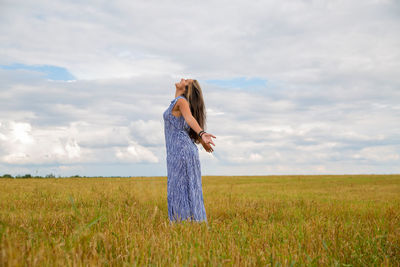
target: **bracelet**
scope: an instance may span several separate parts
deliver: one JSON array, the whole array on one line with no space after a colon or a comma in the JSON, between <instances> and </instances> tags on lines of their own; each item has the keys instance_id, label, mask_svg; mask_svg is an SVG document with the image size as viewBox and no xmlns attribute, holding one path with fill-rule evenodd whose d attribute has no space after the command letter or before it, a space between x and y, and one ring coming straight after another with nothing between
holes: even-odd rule
<instances>
[{"instance_id":1,"label":"bracelet","mask_svg":"<svg viewBox=\"0 0 400 267\"><path fill-rule=\"evenodd\" d=\"M202 130L198 133L198 135L201 139L202 134L204 134L206 132Z\"/></svg>"}]
</instances>

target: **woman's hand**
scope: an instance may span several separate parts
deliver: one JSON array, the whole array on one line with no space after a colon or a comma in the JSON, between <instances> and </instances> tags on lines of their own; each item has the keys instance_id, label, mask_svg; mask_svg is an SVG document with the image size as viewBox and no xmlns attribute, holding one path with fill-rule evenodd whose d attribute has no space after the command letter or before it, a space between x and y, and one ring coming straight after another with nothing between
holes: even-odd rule
<instances>
[{"instance_id":1,"label":"woman's hand","mask_svg":"<svg viewBox=\"0 0 400 267\"><path fill-rule=\"evenodd\" d=\"M201 142L203 147L206 151L211 153L212 151L213 153L213 147L212 149L211 145L204 143L204 141Z\"/></svg>"},{"instance_id":2,"label":"woman's hand","mask_svg":"<svg viewBox=\"0 0 400 267\"><path fill-rule=\"evenodd\" d=\"M212 136L213 138L217 138L215 136L209 133L206 132L202 134L201 137L202 141L211 148L210 144L214 145L215 147L215 145L212 140Z\"/></svg>"}]
</instances>

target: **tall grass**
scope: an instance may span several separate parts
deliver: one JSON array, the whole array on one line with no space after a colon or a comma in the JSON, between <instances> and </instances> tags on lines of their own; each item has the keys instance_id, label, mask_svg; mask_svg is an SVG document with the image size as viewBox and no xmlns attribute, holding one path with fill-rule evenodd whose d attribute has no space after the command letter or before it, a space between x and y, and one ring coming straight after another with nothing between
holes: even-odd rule
<instances>
[{"instance_id":1,"label":"tall grass","mask_svg":"<svg viewBox=\"0 0 400 267\"><path fill-rule=\"evenodd\" d=\"M191 266L394 266L400 266L400 175L334 175L324 176L202 176L203 190L208 223L185 222L170 224L167 213L167 177L134 178L58 178L36 179L0 179L0 266L55 266L86 266L91 265L114 266L164 266L168 265Z\"/></svg>"}]
</instances>

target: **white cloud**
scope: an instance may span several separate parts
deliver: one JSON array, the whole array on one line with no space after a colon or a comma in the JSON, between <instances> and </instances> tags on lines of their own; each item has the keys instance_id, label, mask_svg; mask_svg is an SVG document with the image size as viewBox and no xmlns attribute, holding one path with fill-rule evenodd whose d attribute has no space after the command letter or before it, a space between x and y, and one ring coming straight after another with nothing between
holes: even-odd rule
<instances>
[{"instance_id":1,"label":"white cloud","mask_svg":"<svg viewBox=\"0 0 400 267\"><path fill-rule=\"evenodd\" d=\"M161 118L158 120L146 120L148 121L140 120L131 122L129 127L132 135L136 138L141 141L142 144L149 145L158 145L156 146L164 145L165 139L163 129L164 126Z\"/></svg>"},{"instance_id":2,"label":"white cloud","mask_svg":"<svg viewBox=\"0 0 400 267\"><path fill-rule=\"evenodd\" d=\"M139 145L135 142L130 142L129 146L125 148L116 148L116 156L123 161L132 162L134 163L144 161L152 163L158 163L159 161L157 157L150 151L144 147Z\"/></svg>"},{"instance_id":3,"label":"white cloud","mask_svg":"<svg viewBox=\"0 0 400 267\"><path fill-rule=\"evenodd\" d=\"M33 143L33 139L31 135L30 136L31 127L29 123L16 123L12 122L10 126L11 129L10 138L6 137L6 141L8 139L12 142L14 142L24 144L29 144Z\"/></svg>"},{"instance_id":4,"label":"white cloud","mask_svg":"<svg viewBox=\"0 0 400 267\"><path fill-rule=\"evenodd\" d=\"M75 82L46 81L41 73L27 70L0 70L0 167L9 172L32 171L31 164L43 171L100 175L108 173L166 175L165 152L162 113L174 97L176 80L182 77L193 77L201 82L207 109L207 130L217 136L214 155L200 149L203 174L325 173L363 171L380 172L399 172L399 147L400 57L398 27L400 6L397 1L232 1L205 1L192 3L152 1L73 2L40 0L33 3L18 1L0 3L0 66L14 63L51 65L65 68L77 78ZM220 88L204 81L231 79L238 76L266 80L266 87Z\"/></svg>"},{"instance_id":5,"label":"white cloud","mask_svg":"<svg viewBox=\"0 0 400 267\"><path fill-rule=\"evenodd\" d=\"M400 158L400 146L395 147L391 146L375 146L371 147L367 147L360 150L359 152L352 156L357 159L362 159L371 160L375 162L387 162L385 161L394 162L399 162Z\"/></svg>"},{"instance_id":6,"label":"white cloud","mask_svg":"<svg viewBox=\"0 0 400 267\"><path fill-rule=\"evenodd\" d=\"M153 163L158 162L158 158L148 149L139 145L130 138L128 127L108 127L92 125L84 122L75 122L63 127L40 127L36 128L25 122L20 122L8 121L1 124L0 132L3 141L1 144L1 161L8 164L68 164L91 163L117 162L121 159L131 162L149 162Z\"/></svg>"}]
</instances>

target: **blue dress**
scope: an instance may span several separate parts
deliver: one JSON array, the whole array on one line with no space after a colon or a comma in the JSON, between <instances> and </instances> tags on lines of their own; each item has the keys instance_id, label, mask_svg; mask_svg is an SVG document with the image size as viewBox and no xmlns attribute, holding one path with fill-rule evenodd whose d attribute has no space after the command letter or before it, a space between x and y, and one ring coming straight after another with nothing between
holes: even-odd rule
<instances>
[{"instance_id":1,"label":"blue dress","mask_svg":"<svg viewBox=\"0 0 400 267\"><path fill-rule=\"evenodd\" d=\"M201 173L201 169L198 149L196 145L189 135L190 126L186 122L183 116L175 117L171 112L175 104L180 97L186 99L182 94L171 101L170 105L163 114L165 139L166 145L167 174L168 178L167 183L167 191L168 215L171 222L183 220L196 221L203 221L207 223L206 213L203 199Z\"/></svg>"}]
</instances>

